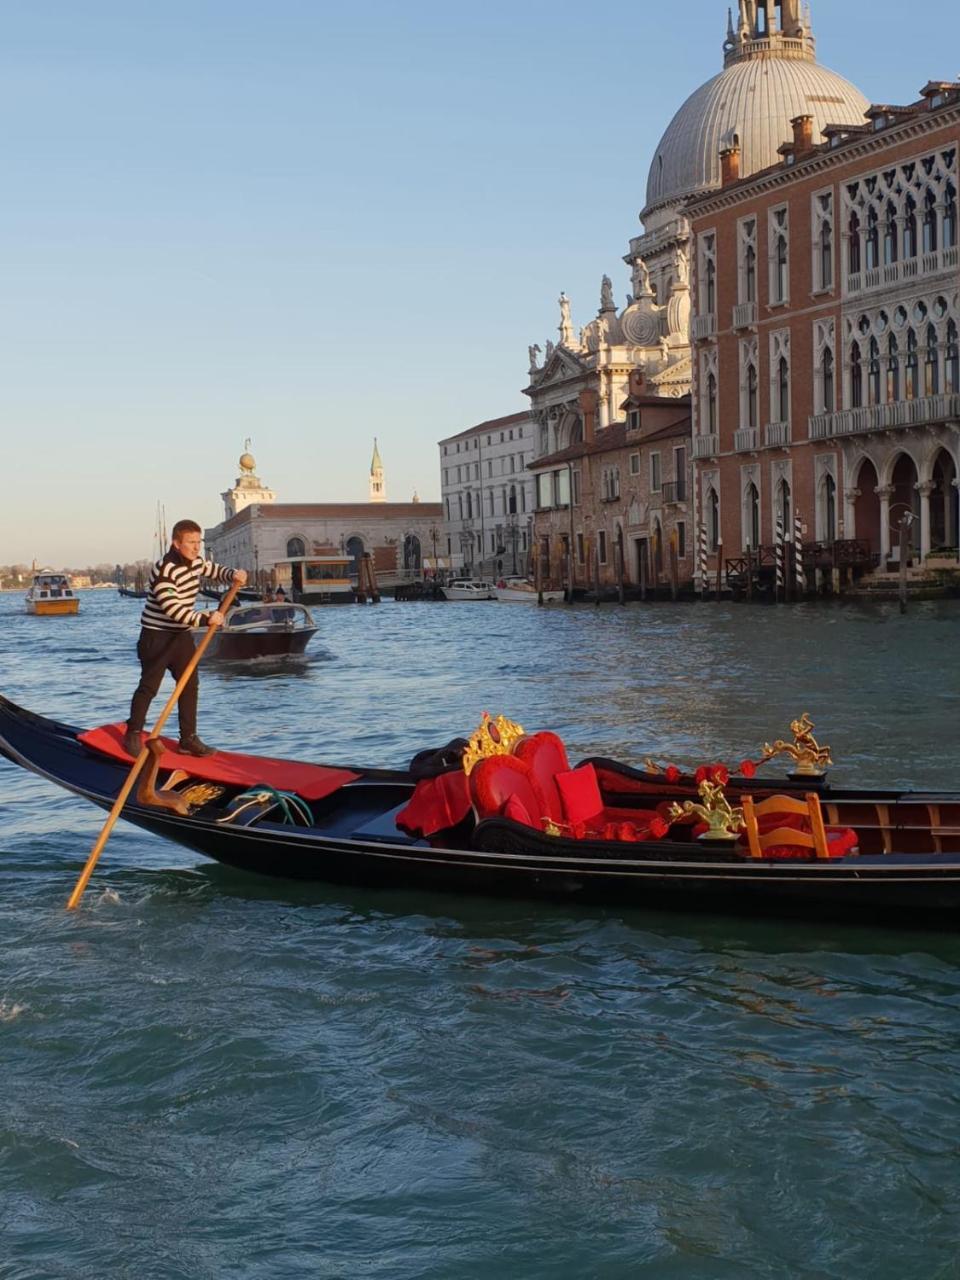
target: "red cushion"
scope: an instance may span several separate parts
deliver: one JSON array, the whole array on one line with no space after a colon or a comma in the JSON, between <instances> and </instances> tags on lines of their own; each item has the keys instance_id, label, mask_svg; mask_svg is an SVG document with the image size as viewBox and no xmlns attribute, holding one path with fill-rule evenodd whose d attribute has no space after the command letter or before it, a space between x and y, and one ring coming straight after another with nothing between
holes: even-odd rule
<instances>
[{"instance_id":1,"label":"red cushion","mask_svg":"<svg viewBox=\"0 0 960 1280\"><path fill-rule=\"evenodd\" d=\"M559 824L566 819L556 779L557 774L569 771L569 763L563 742L556 734L547 731L523 737L513 748L513 758L528 765L543 800L542 814Z\"/></svg>"},{"instance_id":2,"label":"red cushion","mask_svg":"<svg viewBox=\"0 0 960 1280\"><path fill-rule=\"evenodd\" d=\"M859 838L854 830L846 828L826 828L829 858L834 859L844 857L858 846ZM811 860L817 857L815 850L796 845L785 845L771 846L763 851L764 858L775 860ZM745 846L741 843L740 852L747 851Z\"/></svg>"},{"instance_id":3,"label":"red cushion","mask_svg":"<svg viewBox=\"0 0 960 1280\"><path fill-rule=\"evenodd\" d=\"M533 826L537 825L523 802L515 793L508 797L502 811L502 816L512 821L528 826Z\"/></svg>"},{"instance_id":4,"label":"red cushion","mask_svg":"<svg viewBox=\"0 0 960 1280\"><path fill-rule=\"evenodd\" d=\"M511 756L498 756L479 761L470 773L469 780L470 795L479 821L501 815L509 798L514 794L534 820L535 825L540 825L539 819L544 812L543 800L527 765Z\"/></svg>"},{"instance_id":5,"label":"red cushion","mask_svg":"<svg viewBox=\"0 0 960 1280\"><path fill-rule=\"evenodd\" d=\"M267 786L293 793L309 801L320 800L346 784L360 778L360 774L344 769L222 751L208 757L197 757L180 753L171 739L161 738L165 748L160 760L160 768L164 770L182 770L194 778L244 787ZM121 743L126 729L125 723L105 726L80 734L77 739L86 746L129 765L132 760Z\"/></svg>"},{"instance_id":6,"label":"red cushion","mask_svg":"<svg viewBox=\"0 0 960 1280\"><path fill-rule=\"evenodd\" d=\"M575 770L556 773L555 780L560 796L565 821L571 824L588 822L599 814L604 807L595 769L589 764Z\"/></svg>"},{"instance_id":7,"label":"red cushion","mask_svg":"<svg viewBox=\"0 0 960 1280\"><path fill-rule=\"evenodd\" d=\"M418 782L410 802L396 816L396 825L406 833L416 838L427 837L455 826L465 818L470 810L470 799L466 775L459 769L431 778L423 779Z\"/></svg>"}]
</instances>

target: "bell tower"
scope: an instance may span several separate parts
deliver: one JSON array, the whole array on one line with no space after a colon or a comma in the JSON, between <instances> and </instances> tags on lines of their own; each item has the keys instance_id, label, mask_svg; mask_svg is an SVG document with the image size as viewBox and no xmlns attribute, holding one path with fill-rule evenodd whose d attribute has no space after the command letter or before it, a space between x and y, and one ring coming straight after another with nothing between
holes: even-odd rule
<instances>
[{"instance_id":1,"label":"bell tower","mask_svg":"<svg viewBox=\"0 0 960 1280\"><path fill-rule=\"evenodd\" d=\"M221 494L224 505L224 519L228 520L246 507L258 504L274 503L277 495L265 485L256 474L256 462L250 451L251 442L247 438L239 463L240 473L235 482L234 486Z\"/></svg>"},{"instance_id":2,"label":"bell tower","mask_svg":"<svg viewBox=\"0 0 960 1280\"><path fill-rule=\"evenodd\" d=\"M369 502L374 503L382 503L386 501L384 470L378 448L377 439L375 438L369 478Z\"/></svg>"}]
</instances>

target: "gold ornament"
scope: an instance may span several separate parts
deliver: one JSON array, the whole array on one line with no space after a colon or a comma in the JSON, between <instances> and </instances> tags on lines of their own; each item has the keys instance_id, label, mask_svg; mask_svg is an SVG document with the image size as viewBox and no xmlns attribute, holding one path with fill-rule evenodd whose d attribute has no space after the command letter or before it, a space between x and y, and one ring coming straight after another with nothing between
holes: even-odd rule
<instances>
[{"instance_id":1,"label":"gold ornament","mask_svg":"<svg viewBox=\"0 0 960 1280\"><path fill-rule=\"evenodd\" d=\"M516 742L526 734L523 727L501 715L494 719L485 711L479 726L470 739L462 759L463 769L466 775L470 774L475 766L480 760L511 753Z\"/></svg>"},{"instance_id":2,"label":"gold ornament","mask_svg":"<svg viewBox=\"0 0 960 1280\"><path fill-rule=\"evenodd\" d=\"M764 762L785 753L795 762L795 775L806 777L822 777L826 771L826 767L832 765L831 750L828 746L820 747L813 735L814 724L806 711L800 719L791 722L790 729L794 736L794 743L789 743L783 740L778 740L772 744L764 744L763 751Z\"/></svg>"},{"instance_id":3,"label":"gold ornament","mask_svg":"<svg viewBox=\"0 0 960 1280\"><path fill-rule=\"evenodd\" d=\"M732 807L726 798L721 784L704 780L698 789L701 800L700 805L688 800L682 804L674 803L667 814L669 821L675 822L683 818L696 817L707 824L708 830L699 837L702 842L733 840L745 827L742 807Z\"/></svg>"}]
</instances>

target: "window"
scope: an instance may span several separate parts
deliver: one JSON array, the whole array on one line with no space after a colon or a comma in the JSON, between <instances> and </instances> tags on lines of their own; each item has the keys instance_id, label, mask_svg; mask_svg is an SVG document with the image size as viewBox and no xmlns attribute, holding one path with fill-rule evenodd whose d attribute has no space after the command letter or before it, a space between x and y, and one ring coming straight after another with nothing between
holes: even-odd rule
<instances>
[{"instance_id":1,"label":"window","mask_svg":"<svg viewBox=\"0 0 960 1280\"><path fill-rule=\"evenodd\" d=\"M702 234L699 238L699 280L700 290L699 303L701 314L716 314L716 233L710 232Z\"/></svg>"},{"instance_id":2,"label":"window","mask_svg":"<svg viewBox=\"0 0 960 1280\"><path fill-rule=\"evenodd\" d=\"M585 551L584 536L582 532L578 532L576 536L577 560L582 567L585 561Z\"/></svg>"},{"instance_id":3,"label":"window","mask_svg":"<svg viewBox=\"0 0 960 1280\"><path fill-rule=\"evenodd\" d=\"M813 196L814 232L814 278L816 290L830 290L833 285L833 196L831 191Z\"/></svg>"},{"instance_id":4,"label":"window","mask_svg":"<svg viewBox=\"0 0 960 1280\"><path fill-rule=\"evenodd\" d=\"M630 475L633 476L639 475L640 471L640 453L632 453L629 457L629 467Z\"/></svg>"},{"instance_id":5,"label":"window","mask_svg":"<svg viewBox=\"0 0 960 1280\"><path fill-rule=\"evenodd\" d=\"M744 500L744 543L745 547L757 548L760 543L760 501L758 487L750 480L746 485Z\"/></svg>"},{"instance_id":6,"label":"window","mask_svg":"<svg viewBox=\"0 0 960 1280\"><path fill-rule=\"evenodd\" d=\"M790 418L790 330L780 330L770 334L769 340L770 378L770 408L771 420L777 422L788 422Z\"/></svg>"},{"instance_id":7,"label":"window","mask_svg":"<svg viewBox=\"0 0 960 1280\"><path fill-rule=\"evenodd\" d=\"M879 216L875 208L871 207L868 213L865 246L865 266L868 271L875 269L879 266Z\"/></svg>"},{"instance_id":8,"label":"window","mask_svg":"<svg viewBox=\"0 0 960 1280\"><path fill-rule=\"evenodd\" d=\"M942 230L943 249L950 249L957 246L957 192L952 183L947 183L945 191Z\"/></svg>"},{"instance_id":9,"label":"window","mask_svg":"<svg viewBox=\"0 0 960 1280\"><path fill-rule=\"evenodd\" d=\"M908 196L906 201L903 231L903 259L914 259L917 254L917 234L916 203L912 196Z\"/></svg>"},{"instance_id":10,"label":"window","mask_svg":"<svg viewBox=\"0 0 960 1280\"><path fill-rule=\"evenodd\" d=\"M751 428L756 428L758 421L758 383L756 367L752 364L748 367L747 380L747 416L746 425Z\"/></svg>"},{"instance_id":11,"label":"window","mask_svg":"<svg viewBox=\"0 0 960 1280\"><path fill-rule=\"evenodd\" d=\"M824 487L824 526L825 540L828 544L832 544L836 541L837 531L836 492L836 482L831 474L825 476Z\"/></svg>"},{"instance_id":12,"label":"window","mask_svg":"<svg viewBox=\"0 0 960 1280\"><path fill-rule=\"evenodd\" d=\"M517 514L517 493L515 485L511 485L509 493L508 512L510 514Z\"/></svg>"},{"instance_id":13,"label":"window","mask_svg":"<svg viewBox=\"0 0 960 1280\"><path fill-rule=\"evenodd\" d=\"M855 408L861 407L863 403L863 375L861 351L859 343L855 341L851 347L850 370L850 407Z\"/></svg>"},{"instance_id":14,"label":"window","mask_svg":"<svg viewBox=\"0 0 960 1280\"><path fill-rule=\"evenodd\" d=\"M658 493L662 491L661 456L659 452L653 452L650 456L650 484L651 492Z\"/></svg>"},{"instance_id":15,"label":"window","mask_svg":"<svg viewBox=\"0 0 960 1280\"><path fill-rule=\"evenodd\" d=\"M628 417L629 429L633 431L639 430L641 424L640 411L635 409L630 411Z\"/></svg>"},{"instance_id":16,"label":"window","mask_svg":"<svg viewBox=\"0 0 960 1280\"><path fill-rule=\"evenodd\" d=\"M738 228L738 302L743 303L756 302L756 297L757 221L755 216L739 221Z\"/></svg>"},{"instance_id":17,"label":"window","mask_svg":"<svg viewBox=\"0 0 960 1280\"><path fill-rule=\"evenodd\" d=\"M720 512L719 497L717 491L711 487L707 499L707 518L709 546L711 551L716 551L720 544Z\"/></svg>"},{"instance_id":18,"label":"window","mask_svg":"<svg viewBox=\"0 0 960 1280\"><path fill-rule=\"evenodd\" d=\"M925 366L925 396L931 396L939 394L939 357L936 328L931 323L928 327Z\"/></svg>"},{"instance_id":19,"label":"window","mask_svg":"<svg viewBox=\"0 0 960 1280\"><path fill-rule=\"evenodd\" d=\"M552 507L552 476L548 473L544 473L537 476L537 506L541 509L546 509Z\"/></svg>"},{"instance_id":20,"label":"window","mask_svg":"<svg viewBox=\"0 0 960 1280\"><path fill-rule=\"evenodd\" d=\"M891 334L888 341L887 360L887 374L886 397L888 404L900 400L900 368L899 347L896 337Z\"/></svg>"},{"instance_id":21,"label":"window","mask_svg":"<svg viewBox=\"0 0 960 1280\"><path fill-rule=\"evenodd\" d=\"M884 231L884 265L894 265L898 260L898 242L897 209L893 203L889 201L886 211Z\"/></svg>"},{"instance_id":22,"label":"window","mask_svg":"<svg viewBox=\"0 0 960 1280\"><path fill-rule=\"evenodd\" d=\"M286 547L286 554L288 558L302 557L306 555L306 548L304 539L298 537L294 537L287 540Z\"/></svg>"},{"instance_id":23,"label":"window","mask_svg":"<svg viewBox=\"0 0 960 1280\"><path fill-rule=\"evenodd\" d=\"M920 393L919 364L918 357L918 340L912 327L908 332L907 339L907 348L905 382L905 396L907 400L919 399Z\"/></svg>"},{"instance_id":24,"label":"window","mask_svg":"<svg viewBox=\"0 0 960 1280\"><path fill-rule=\"evenodd\" d=\"M599 561L602 565L607 563L607 537L605 531L601 530L598 533L598 551Z\"/></svg>"},{"instance_id":25,"label":"window","mask_svg":"<svg viewBox=\"0 0 960 1280\"><path fill-rule=\"evenodd\" d=\"M777 488L777 498L776 509L777 519L783 534L789 535L791 531L791 490L787 479L782 479Z\"/></svg>"},{"instance_id":26,"label":"window","mask_svg":"<svg viewBox=\"0 0 960 1280\"><path fill-rule=\"evenodd\" d=\"M789 298L789 284L788 211L785 206L771 211L769 217L770 257L770 301L772 305L784 302Z\"/></svg>"},{"instance_id":27,"label":"window","mask_svg":"<svg viewBox=\"0 0 960 1280\"><path fill-rule=\"evenodd\" d=\"M952 320L948 323L947 334L947 341L945 357L945 389L948 393L957 394L960 390L960 345L958 345L958 329L956 323Z\"/></svg>"},{"instance_id":28,"label":"window","mask_svg":"<svg viewBox=\"0 0 960 1280\"><path fill-rule=\"evenodd\" d=\"M756 427L758 422L758 345L756 337L741 340L739 347L740 373L740 429Z\"/></svg>"},{"instance_id":29,"label":"window","mask_svg":"<svg viewBox=\"0 0 960 1280\"><path fill-rule=\"evenodd\" d=\"M686 450L684 446L674 447L674 480L676 484L677 501L686 501Z\"/></svg>"},{"instance_id":30,"label":"window","mask_svg":"<svg viewBox=\"0 0 960 1280\"><path fill-rule=\"evenodd\" d=\"M570 506L570 477L568 469L564 469L554 474L556 493L556 506Z\"/></svg>"},{"instance_id":31,"label":"window","mask_svg":"<svg viewBox=\"0 0 960 1280\"><path fill-rule=\"evenodd\" d=\"M833 412L835 408L834 356L830 347L825 347L823 353L821 364L822 392L822 407L824 412Z\"/></svg>"},{"instance_id":32,"label":"window","mask_svg":"<svg viewBox=\"0 0 960 1280\"><path fill-rule=\"evenodd\" d=\"M572 485L573 501L574 505L579 506L581 502L581 472L575 469L572 474Z\"/></svg>"},{"instance_id":33,"label":"window","mask_svg":"<svg viewBox=\"0 0 960 1280\"><path fill-rule=\"evenodd\" d=\"M871 338L869 349L868 387L869 397L869 405L875 406L881 403L881 377L879 344L876 338Z\"/></svg>"},{"instance_id":34,"label":"window","mask_svg":"<svg viewBox=\"0 0 960 1280\"><path fill-rule=\"evenodd\" d=\"M678 559L684 559L686 556L686 527L684 522L678 522L676 527L677 533L677 551Z\"/></svg>"},{"instance_id":35,"label":"window","mask_svg":"<svg viewBox=\"0 0 960 1280\"><path fill-rule=\"evenodd\" d=\"M717 430L717 378L712 371L708 376L707 385L707 426L709 434L715 434Z\"/></svg>"},{"instance_id":36,"label":"window","mask_svg":"<svg viewBox=\"0 0 960 1280\"><path fill-rule=\"evenodd\" d=\"M937 230L936 198L933 192L928 190L924 202L923 227L923 253L931 253L937 250Z\"/></svg>"},{"instance_id":37,"label":"window","mask_svg":"<svg viewBox=\"0 0 960 1280\"><path fill-rule=\"evenodd\" d=\"M850 217L848 228L848 269L850 274L859 274L862 266L861 257L861 228L860 219L857 213L853 212Z\"/></svg>"}]
</instances>

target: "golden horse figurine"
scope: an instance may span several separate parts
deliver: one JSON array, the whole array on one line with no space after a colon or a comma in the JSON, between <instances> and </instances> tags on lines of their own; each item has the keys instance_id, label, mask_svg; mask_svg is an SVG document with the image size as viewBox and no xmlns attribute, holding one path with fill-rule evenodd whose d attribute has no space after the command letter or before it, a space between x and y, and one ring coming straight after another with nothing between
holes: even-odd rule
<instances>
[{"instance_id":1,"label":"golden horse figurine","mask_svg":"<svg viewBox=\"0 0 960 1280\"><path fill-rule=\"evenodd\" d=\"M666 816L672 823L684 818L696 817L707 824L708 830L699 836L700 841L731 841L744 829L744 816L742 806L732 807L726 797L722 784L705 780L698 787L701 804L686 800L683 804L673 803Z\"/></svg>"},{"instance_id":2,"label":"golden horse figurine","mask_svg":"<svg viewBox=\"0 0 960 1280\"><path fill-rule=\"evenodd\" d=\"M766 761L782 754L788 755L795 763L795 774L804 777L823 777L827 767L833 764L830 746L819 746L813 735L814 724L808 713L804 712L800 718L791 722L790 729L794 736L794 743L789 743L783 740L778 740L772 744L764 744L762 758Z\"/></svg>"}]
</instances>

